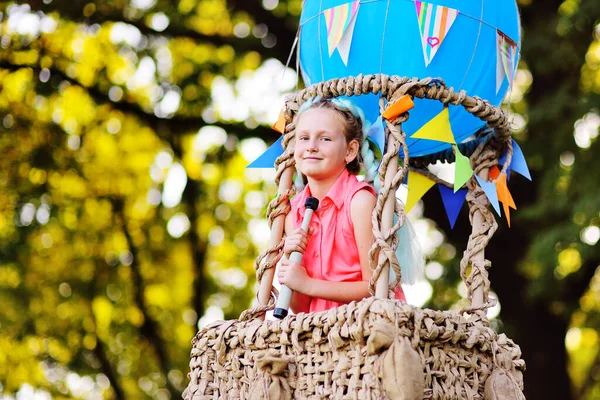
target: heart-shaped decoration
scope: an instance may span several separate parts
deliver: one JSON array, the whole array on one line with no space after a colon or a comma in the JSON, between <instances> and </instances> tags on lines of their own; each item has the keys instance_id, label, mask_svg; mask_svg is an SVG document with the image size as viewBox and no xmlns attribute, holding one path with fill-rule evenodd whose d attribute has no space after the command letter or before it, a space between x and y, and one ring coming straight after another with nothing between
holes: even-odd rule
<instances>
[{"instance_id":1,"label":"heart-shaped decoration","mask_svg":"<svg viewBox=\"0 0 600 400\"><path fill-rule=\"evenodd\" d=\"M432 47L433 47L437 46L440 42L439 38L435 37L428 37L427 39L427 43Z\"/></svg>"}]
</instances>

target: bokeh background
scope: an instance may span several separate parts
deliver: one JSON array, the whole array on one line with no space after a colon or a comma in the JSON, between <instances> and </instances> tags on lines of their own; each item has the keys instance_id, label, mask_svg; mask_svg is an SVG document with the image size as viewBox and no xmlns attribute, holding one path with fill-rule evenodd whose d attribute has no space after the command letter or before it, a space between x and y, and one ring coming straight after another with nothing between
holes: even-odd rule
<instances>
[{"instance_id":1,"label":"bokeh background","mask_svg":"<svg viewBox=\"0 0 600 400\"><path fill-rule=\"evenodd\" d=\"M301 12L302 0L38 0L26 2L0 1L0 399L178 399L186 385L191 342L197 328L217 319L235 318L251 304L256 288L253 263L258 252L266 248L269 231L265 218L266 203L275 195L274 170L245 170L245 166L278 138L270 128L282 106L284 94L302 87L293 68L285 68ZM504 107L510 110L515 136L527 158L534 182L513 174L509 185L518 207L509 230L503 218L486 254L493 264L489 274L499 306L489 311L495 327L520 343L527 366L525 381L528 399L600 399L600 164L597 157L600 152L600 2L593 0L520 0L523 35L522 57L513 90ZM465 305L465 292L459 277L459 263L470 229L466 207L451 231L438 193L432 190L411 215L428 259L426 281L407 289L410 303L438 309L456 309Z\"/></svg>"}]
</instances>

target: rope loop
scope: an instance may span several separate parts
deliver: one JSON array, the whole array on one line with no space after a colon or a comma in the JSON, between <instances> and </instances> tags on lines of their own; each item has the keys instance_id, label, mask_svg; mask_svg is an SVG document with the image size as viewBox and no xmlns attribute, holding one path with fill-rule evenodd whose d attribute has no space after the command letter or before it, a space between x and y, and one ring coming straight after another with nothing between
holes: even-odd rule
<instances>
[{"instance_id":1,"label":"rope loop","mask_svg":"<svg viewBox=\"0 0 600 400\"><path fill-rule=\"evenodd\" d=\"M303 103L318 96L327 99L342 96L356 96L364 94L380 94L380 112L398 99L406 94L414 98L438 100L445 105L463 106L465 110L486 122L494 134L482 140L470 157L474 173L486 176L489 169L498 165L498 158L502 151L506 151L506 161L500 173L505 173L512 157L512 149L510 125L506 115L501 109L478 97L468 96L464 90L456 91L451 87L447 87L442 79L429 77L421 79L380 74L360 75L354 77L336 78L321 82L287 96L284 113L286 124L283 140L284 152L275 162L277 173L275 181L279 185L284 170L294 167L293 148L298 111ZM402 204L395 199L395 193L407 175L410 169L448 187L453 186L425 170L427 164L422 161L416 164L419 168L410 165L406 136L401 126L409 117L408 111L390 121L385 120L386 146L379 169L379 178L382 185L372 217L374 242L369 251L369 261L374 273L369 283L369 290L373 295L375 283L385 267L391 268L396 276L390 287L390 295L401 279L400 266L395 254L398 243L396 232L402 227L406 218ZM473 176L466 184L468 190L469 217L472 225L476 213L481 216L481 225L470 236L460 264L460 274L468 289L468 301L472 302L474 292L482 287L484 294L484 301L482 305L466 307L464 312L482 313L495 302L488 299L490 285L487 270L491 266L490 261L478 259L497 228L497 224L489 208L489 202ZM255 265L257 280L261 280L265 271L274 267L281 258L284 239L282 237L278 244L264 251L257 259ZM274 198L268 205L268 219L270 226L278 216L288 214L291 208L289 200L295 193L293 185ZM382 214L385 202L394 195L394 213L398 219L389 230L382 231ZM267 305L256 307L243 313L243 319L254 318L273 308L276 292L273 287ZM402 162L393 172L389 166L391 160L398 159L400 154ZM392 173L392 178L385 184L387 175ZM435 162L431 154L428 163Z\"/></svg>"}]
</instances>

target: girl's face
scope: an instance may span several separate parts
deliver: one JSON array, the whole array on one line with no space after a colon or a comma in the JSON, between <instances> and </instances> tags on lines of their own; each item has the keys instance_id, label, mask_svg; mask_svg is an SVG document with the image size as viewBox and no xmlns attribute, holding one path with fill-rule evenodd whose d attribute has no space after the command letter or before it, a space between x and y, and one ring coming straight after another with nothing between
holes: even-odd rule
<instances>
[{"instance_id":1,"label":"girl's face","mask_svg":"<svg viewBox=\"0 0 600 400\"><path fill-rule=\"evenodd\" d=\"M316 180L325 180L338 177L346 167L347 163L353 160L357 155L359 145L357 140L353 140L348 144L344 132L344 126L336 111L324 108L312 108L303 112L298 120L296 128L296 139L294 157L298 169L309 178Z\"/></svg>"}]
</instances>

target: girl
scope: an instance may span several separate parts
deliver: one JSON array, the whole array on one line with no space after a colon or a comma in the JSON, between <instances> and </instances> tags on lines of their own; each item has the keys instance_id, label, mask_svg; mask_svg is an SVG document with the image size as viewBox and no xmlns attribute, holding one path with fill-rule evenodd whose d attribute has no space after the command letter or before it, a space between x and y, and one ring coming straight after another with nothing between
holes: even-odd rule
<instances>
[{"instance_id":1,"label":"girl","mask_svg":"<svg viewBox=\"0 0 600 400\"><path fill-rule=\"evenodd\" d=\"M367 255L372 242L372 225L371 218L376 202L375 190L366 183L358 181L355 175L360 172L362 143L364 138L362 113L348 102L339 99L329 100L317 99L306 104L300 109L297 121L294 157L298 169L306 178L308 186L291 200L292 207L286 218L284 254L277 273L279 282L287 286L294 291L289 307L296 313L321 311L370 296L367 283L372 275ZM310 196L319 199L319 207L313 215L308 234L300 228L304 212L305 199ZM289 257L294 250L303 254L302 265L290 261ZM396 299L406 300L399 285L396 292Z\"/></svg>"}]
</instances>

